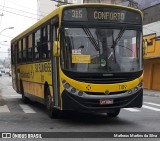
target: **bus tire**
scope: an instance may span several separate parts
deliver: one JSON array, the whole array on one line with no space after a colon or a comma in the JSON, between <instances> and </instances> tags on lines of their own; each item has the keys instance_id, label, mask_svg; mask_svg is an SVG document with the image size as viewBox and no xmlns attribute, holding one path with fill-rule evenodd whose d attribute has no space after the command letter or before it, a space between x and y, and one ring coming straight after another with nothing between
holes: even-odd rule
<instances>
[{"instance_id":1,"label":"bus tire","mask_svg":"<svg viewBox=\"0 0 160 141\"><path fill-rule=\"evenodd\" d=\"M24 92L22 81L21 82L21 89L22 101L23 103L27 104L29 100L25 95Z\"/></svg>"},{"instance_id":2,"label":"bus tire","mask_svg":"<svg viewBox=\"0 0 160 141\"><path fill-rule=\"evenodd\" d=\"M120 109L117 109L113 112L111 112L107 113L107 117L113 117L113 118L118 116L120 112Z\"/></svg>"},{"instance_id":3,"label":"bus tire","mask_svg":"<svg viewBox=\"0 0 160 141\"><path fill-rule=\"evenodd\" d=\"M55 118L57 113L56 114L56 109L53 108L53 104L52 99L49 88L48 86L46 90L45 100L45 104L47 112L47 114L48 114L50 118Z\"/></svg>"}]
</instances>

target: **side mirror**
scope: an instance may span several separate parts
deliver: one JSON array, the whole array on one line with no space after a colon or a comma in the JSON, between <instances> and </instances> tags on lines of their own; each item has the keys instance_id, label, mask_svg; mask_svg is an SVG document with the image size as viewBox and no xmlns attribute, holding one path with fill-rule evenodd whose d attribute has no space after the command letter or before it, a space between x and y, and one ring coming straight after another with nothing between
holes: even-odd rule
<instances>
[{"instance_id":1,"label":"side mirror","mask_svg":"<svg viewBox=\"0 0 160 141\"><path fill-rule=\"evenodd\" d=\"M54 57L59 57L60 55L60 46L59 41L54 41L53 46L53 53Z\"/></svg>"}]
</instances>

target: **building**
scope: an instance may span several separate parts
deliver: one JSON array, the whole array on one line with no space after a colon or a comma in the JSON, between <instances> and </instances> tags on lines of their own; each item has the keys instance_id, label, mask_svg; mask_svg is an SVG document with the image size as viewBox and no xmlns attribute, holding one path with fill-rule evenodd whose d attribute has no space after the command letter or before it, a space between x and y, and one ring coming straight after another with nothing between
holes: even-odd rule
<instances>
[{"instance_id":1,"label":"building","mask_svg":"<svg viewBox=\"0 0 160 141\"><path fill-rule=\"evenodd\" d=\"M160 0L137 0L138 3L139 1L140 9L143 9L141 10L151 7L160 3Z\"/></svg>"},{"instance_id":2,"label":"building","mask_svg":"<svg viewBox=\"0 0 160 141\"><path fill-rule=\"evenodd\" d=\"M146 45L147 45L145 49L144 60L144 88L148 89L159 90L160 90L160 36L157 36L156 33L152 33L154 34L151 34L144 36L144 41L145 39Z\"/></svg>"},{"instance_id":3,"label":"building","mask_svg":"<svg viewBox=\"0 0 160 141\"><path fill-rule=\"evenodd\" d=\"M160 9L160 1L155 1L153 6L153 3L152 2L152 6L143 9L144 17L144 22L143 20L144 27L143 25L144 40L146 45L145 49L144 62L144 88L148 89L159 90L160 90L160 51L160 16L158 12Z\"/></svg>"},{"instance_id":4,"label":"building","mask_svg":"<svg viewBox=\"0 0 160 141\"><path fill-rule=\"evenodd\" d=\"M157 12L160 11L160 2L159 4L149 7L143 10L144 15L144 19L143 23L144 27L143 33L144 31L144 35L148 35L151 34L156 33L158 37L160 34L160 14Z\"/></svg>"}]
</instances>

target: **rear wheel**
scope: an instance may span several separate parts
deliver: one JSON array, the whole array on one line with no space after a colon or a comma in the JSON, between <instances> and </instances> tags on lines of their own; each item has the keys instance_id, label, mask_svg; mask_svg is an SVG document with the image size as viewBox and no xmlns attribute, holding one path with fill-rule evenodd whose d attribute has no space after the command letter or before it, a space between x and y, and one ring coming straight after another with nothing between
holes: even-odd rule
<instances>
[{"instance_id":1,"label":"rear wheel","mask_svg":"<svg viewBox=\"0 0 160 141\"><path fill-rule=\"evenodd\" d=\"M119 115L120 111L120 109L117 109L113 112L107 113L107 116L110 117L117 117Z\"/></svg>"},{"instance_id":2,"label":"rear wheel","mask_svg":"<svg viewBox=\"0 0 160 141\"><path fill-rule=\"evenodd\" d=\"M22 81L21 84L21 92L22 98L22 102L26 104L27 102L28 104L29 99L25 96L23 86Z\"/></svg>"}]
</instances>

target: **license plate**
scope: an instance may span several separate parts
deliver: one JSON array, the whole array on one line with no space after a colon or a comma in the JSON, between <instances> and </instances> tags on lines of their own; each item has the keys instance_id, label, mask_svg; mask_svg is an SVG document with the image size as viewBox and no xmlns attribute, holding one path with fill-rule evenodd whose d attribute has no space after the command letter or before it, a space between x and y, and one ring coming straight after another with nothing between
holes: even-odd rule
<instances>
[{"instance_id":1,"label":"license plate","mask_svg":"<svg viewBox=\"0 0 160 141\"><path fill-rule=\"evenodd\" d=\"M101 99L100 101L100 105L106 105L113 104L113 99Z\"/></svg>"}]
</instances>

